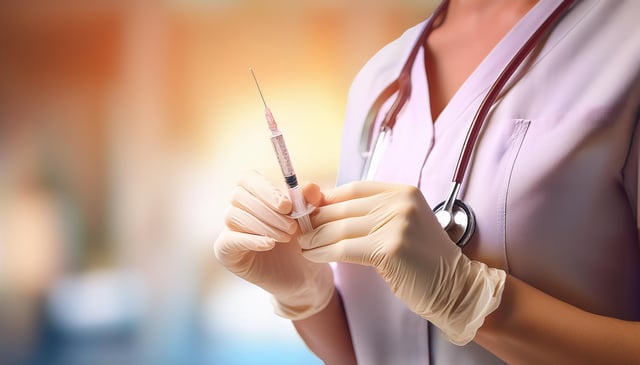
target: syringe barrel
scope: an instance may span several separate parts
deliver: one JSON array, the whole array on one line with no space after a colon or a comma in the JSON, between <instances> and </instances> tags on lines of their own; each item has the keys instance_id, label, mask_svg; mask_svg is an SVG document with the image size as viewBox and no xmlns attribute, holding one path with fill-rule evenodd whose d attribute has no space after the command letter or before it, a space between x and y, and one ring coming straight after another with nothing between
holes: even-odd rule
<instances>
[{"instance_id":1,"label":"syringe barrel","mask_svg":"<svg viewBox=\"0 0 640 365\"><path fill-rule=\"evenodd\" d=\"M281 132L277 131L272 134L271 139L272 144L276 153L281 170L289 187L294 187L298 185L297 181L295 177L295 173L292 164L283 136Z\"/></svg>"},{"instance_id":2,"label":"syringe barrel","mask_svg":"<svg viewBox=\"0 0 640 365\"><path fill-rule=\"evenodd\" d=\"M302 233L310 232L312 228L309 215L315 208L311 205L307 205L296 177L292 164L282 133L276 130L272 132L271 140L278 159L279 164L289 190L289 195L293 205L292 212L290 216L298 221Z\"/></svg>"}]
</instances>

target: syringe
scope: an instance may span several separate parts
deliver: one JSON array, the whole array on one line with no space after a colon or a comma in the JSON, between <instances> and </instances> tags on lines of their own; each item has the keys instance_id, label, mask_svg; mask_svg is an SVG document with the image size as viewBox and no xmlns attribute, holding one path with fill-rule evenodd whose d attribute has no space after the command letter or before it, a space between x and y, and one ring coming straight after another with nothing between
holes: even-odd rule
<instances>
[{"instance_id":1,"label":"syringe","mask_svg":"<svg viewBox=\"0 0 640 365\"><path fill-rule=\"evenodd\" d=\"M265 108L265 115L271 134L271 141L277 156L278 161L286 183L288 187L289 195L293 205L293 209L290 215L292 218L296 219L303 233L309 232L313 229L310 221L309 214L314 210L313 206L307 204L304 198L295 173L293 167L288 150L286 146L282 132L278 128L276 121L267 105L253 70L250 67L250 71L253 77L259 92Z\"/></svg>"}]
</instances>

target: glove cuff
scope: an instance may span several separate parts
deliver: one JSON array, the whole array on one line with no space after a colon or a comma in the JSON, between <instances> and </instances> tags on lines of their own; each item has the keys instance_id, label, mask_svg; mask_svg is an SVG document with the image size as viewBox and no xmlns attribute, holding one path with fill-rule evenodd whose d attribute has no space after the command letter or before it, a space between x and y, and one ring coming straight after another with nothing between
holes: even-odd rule
<instances>
[{"instance_id":1,"label":"glove cuff","mask_svg":"<svg viewBox=\"0 0 640 365\"><path fill-rule=\"evenodd\" d=\"M457 285L449 298L449 302L445 307L443 312L433 323L440 328L446 338L455 345L463 346L472 341L487 316L499 307L507 274L504 270L489 267L483 263L471 260L461 253L452 280L463 285Z\"/></svg>"},{"instance_id":2,"label":"glove cuff","mask_svg":"<svg viewBox=\"0 0 640 365\"><path fill-rule=\"evenodd\" d=\"M272 296L272 302L275 314L281 317L291 320L302 320L311 317L326 308L334 295L335 289L333 278L333 272L328 264L323 264L313 275L308 285L304 287L294 295L290 295L285 298L280 298Z\"/></svg>"}]
</instances>

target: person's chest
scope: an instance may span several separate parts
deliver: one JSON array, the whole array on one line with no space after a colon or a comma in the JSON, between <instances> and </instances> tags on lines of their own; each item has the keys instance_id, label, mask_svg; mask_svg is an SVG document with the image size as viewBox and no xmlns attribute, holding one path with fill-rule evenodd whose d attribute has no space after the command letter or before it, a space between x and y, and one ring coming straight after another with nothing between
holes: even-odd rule
<instances>
[{"instance_id":1,"label":"person's chest","mask_svg":"<svg viewBox=\"0 0 640 365\"><path fill-rule=\"evenodd\" d=\"M432 119L434 123L438 120L438 116L460 88L463 83L478 67L491 51L534 5L536 1L512 1L505 5L496 6L485 9L478 9L461 14L451 14L457 7L446 12L435 22L440 23L430 33L424 45L424 66L428 75L429 101Z\"/></svg>"}]
</instances>

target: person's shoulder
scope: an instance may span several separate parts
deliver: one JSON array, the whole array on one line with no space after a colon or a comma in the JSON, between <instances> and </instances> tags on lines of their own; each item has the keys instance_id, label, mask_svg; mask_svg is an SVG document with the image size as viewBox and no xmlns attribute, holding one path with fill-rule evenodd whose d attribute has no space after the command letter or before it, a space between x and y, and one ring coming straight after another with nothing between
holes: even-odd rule
<instances>
[{"instance_id":1,"label":"person's shoulder","mask_svg":"<svg viewBox=\"0 0 640 365\"><path fill-rule=\"evenodd\" d=\"M368 90L383 88L398 75L422 29L426 21L423 21L405 30L399 37L388 43L376 52L364 65L355 76L352 85L352 89L364 88Z\"/></svg>"},{"instance_id":2,"label":"person's shoulder","mask_svg":"<svg viewBox=\"0 0 640 365\"><path fill-rule=\"evenodd\" d=\"M425 22L422 22L407 29L397 38L384 46L379 50L366 62L361 71L361 73L370 69L375 69L379 71L382 71L390 68L399 70L405 60L423 28Z\"/></svg>"},{"instance_id":3,"label":"person's shoulder","mask_svg":"<svg viewBox=\"0 0 640 365\"><path fill-rule=\"evenodd\" d=\"M640 11L640 1L634 0L608 1L596 0L583 0L576 5L575 11L577 14L578 22L592 32L596 32L603 29L609 29L615 31L626 33L636 33L640 32L640 28L638 24L637 16Z\"/></svg>"},{"instance_id":4,"label":"person's shoulder","mask_svg":"<svg viewBox=\"0 0 640 365\"><path fill-rule=\"evenodd\" d=\"M640 50L640 26L638 25L637 14L640 14L640 1L634 0L622 1L610 1L584 0L579 2L567 18L567 23L564 28L567 40L575 47L581 47L585 50L608 55L607 60L611 62L633 61L629 58L634 58L635 63L630 64L631 68L640 70L637 60Z\"/></svg>"}]
</instances>

